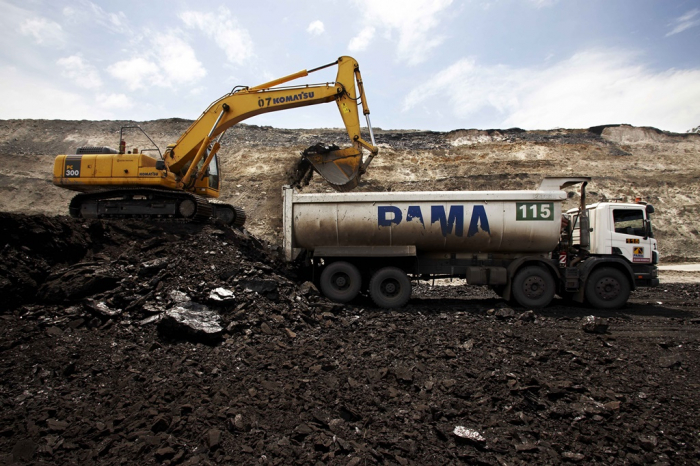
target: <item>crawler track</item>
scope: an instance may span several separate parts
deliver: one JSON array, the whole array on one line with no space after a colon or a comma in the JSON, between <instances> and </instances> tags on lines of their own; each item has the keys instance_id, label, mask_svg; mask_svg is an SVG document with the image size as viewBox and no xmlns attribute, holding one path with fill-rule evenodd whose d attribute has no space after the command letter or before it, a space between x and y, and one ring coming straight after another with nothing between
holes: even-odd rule
<instances>
[{"instance_id":1,"label":"crawler track","mask_svg":"<svg viewBox=\"0 0 700 466\"><path fill-rule=\"evenodd\" d=\"M178 222L207 222L213 218L217 218L234 227L242 227L246 218L245 213L241 208L222 203L211 203L205 198L191 193L142 188L134 189L127 188L79 194L72 199L69 208L70 215L75 218L99 218L106 219L147 218Z\"/></svg>"}]
</instances>

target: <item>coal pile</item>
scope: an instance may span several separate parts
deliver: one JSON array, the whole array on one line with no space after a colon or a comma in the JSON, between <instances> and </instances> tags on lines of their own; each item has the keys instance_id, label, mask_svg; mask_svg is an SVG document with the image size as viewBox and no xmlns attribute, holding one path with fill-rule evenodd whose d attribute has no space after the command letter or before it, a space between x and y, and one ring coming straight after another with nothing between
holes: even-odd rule
<instances>
[{"instance_id":1,"label":"coal pile","mask_svg":"<svg viewBox=\"0 0 700 466\"><path fill-rule=\"evenodd\" d=\"M692 284L675 285L633 296L632 304L624 312L603 314L558 304L543 311L511 308L486 289L419 285L408 307L397 312L375 309L367 297L352 305L336 305L319 296L315 287L278 259L277 251L244 232L217 225L84 221L67 218L0 214L2 308L0 338L0 464L275 464L595 464L696 464L700 457L697 427L700 353L699 286Z\"/></svg>"}]
</instances>

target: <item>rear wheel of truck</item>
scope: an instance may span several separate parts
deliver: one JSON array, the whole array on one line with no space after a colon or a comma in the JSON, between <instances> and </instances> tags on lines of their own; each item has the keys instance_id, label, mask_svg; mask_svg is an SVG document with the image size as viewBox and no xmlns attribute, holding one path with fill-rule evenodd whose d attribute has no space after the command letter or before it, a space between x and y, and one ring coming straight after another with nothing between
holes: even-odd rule
<instances>
[{"instance_id":1,"label":"rear wheel of truck","mask_svg":"<svg viewBox=\"0 0 700 466\"><path fill-rule=\"evenodd\" d=\"M372 299L377 306L384 308L397 308L406 304L410 298L411 294L411 283L405 272L398 268L394 267L387 267L381 269L374 274L370 281L369 291Z\"/></svg>"},{"instance_id":2,"label":"rear wheel of truck","mask_svg":"<svg viewBox=\"0 0 700 466\"><path fill-rule=\"evenodd\" d=\"M547 306L553 299L555 292L555 282L551 274L545 268L537 266L530 266L520 269L516 274L512 283L512 295L517 303L526 308L541 308Z\"/></svg>"},{"instance_id":3,"label":"rear wheel of truck","mask_svg":"<svg viewBox=\"0 0 700 466\"><path fill-rule=\"evenodd\" d=\"M323 271L320 278L320 285L322 293L328 298L333 301L341 303L347 303L356 297L360 290L362 281L360 272L353 264L342 261L334 262L327 266Z\"/></svg>"},{"instance_id":4,"label":"rear wheel of truck","mask_svg":"<svg viewBox=\"0 0 700 466\"><path fill-rule=\"evenodd\" d=\"M630 285L629 281L623 273L617 269L607 267L603 267L595 270L591 273L586 284L585 295L587 302L594 307L601 309L616 309L622 307L628 300L630 293Z\"/></svg>"}]
</instances>

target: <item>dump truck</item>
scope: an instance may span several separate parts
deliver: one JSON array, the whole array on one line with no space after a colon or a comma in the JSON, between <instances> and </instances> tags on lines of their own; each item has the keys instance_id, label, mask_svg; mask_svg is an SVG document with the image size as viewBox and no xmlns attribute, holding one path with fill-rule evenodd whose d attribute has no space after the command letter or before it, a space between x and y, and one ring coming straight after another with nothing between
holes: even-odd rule
<instances>
[{"instance_id":1,"label":"dump truck","mask_svg":"<svg viewBox=\"0 0 700 466\"><path fill-rule=\"evenodd\" d=\"M651 224L652 205L643 203L603 202L587 205L585 191L590 177L565 178L544 178L537 190L501 191L383 192L302 194L287 185L283 189L283 237L286 259L306 267L324 295L335 302L350 303L360 292L367 292L377 306L394 309L406 305L411 295L412 281L439 278L464 278L468 285L487 285L505 299L527 308L540 308L549 305L555 296L603 309L620 308L627 302L631 291L639 287L658 285L658 251ZM562 213L567 194L563 189L580 184L580 206Z\"/></svg>"}]
</instances>

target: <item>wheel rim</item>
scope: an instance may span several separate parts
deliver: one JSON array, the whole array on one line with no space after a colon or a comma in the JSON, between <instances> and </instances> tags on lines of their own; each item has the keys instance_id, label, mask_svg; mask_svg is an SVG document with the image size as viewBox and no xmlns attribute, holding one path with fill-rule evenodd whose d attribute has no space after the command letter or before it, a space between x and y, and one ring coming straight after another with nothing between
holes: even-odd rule
<instances>
[{"instance_id":1,"label":"wheel rim","mask_svg":"<svg viewBox=\"0 0 700 466\"><path fill-rule=\"evenodd\" d=\"M350 287L351 281L348 275L345 273L338 272L333 275L331 279L331 284L335 290L340 291L345 291Z\"/></svg>"},{"instance_id":2,"label":"wheel rim","mask_svg":"<svg viewBox=\"0 0 700 466\"><path fill-rule=\"evenodd\" d=\"M392 298L396 296L400 293L401 285L397 280L393 279L387 279L382 282L380 288L381 292L385 297Z\"/></svg>"},{"instance_id":3,"label":"wheel rim","mask_svg":"<svg viewBox=\"0 0 700 466\"><path fill-rule=\"evenodd\" d=\"M613 278L609 277L605 277L598 281L595 288L597 294L601 299L606 300L611 300L615 298L619 295L621 287L619 282Z\"/></svg>"},{"instance_id":4,"label":"wheel rim","mask_svg":"<svg viewBox=\"0 0 700 466\"><path fill-rule=\"evenodd\" d=\"M523 291L526 297L532 299L536 299L541 297L544 293L546 288L546 284L544 280L540 277L536 276L530 276L524 281L523 286Z\"/></svg>"}]
</instances>

